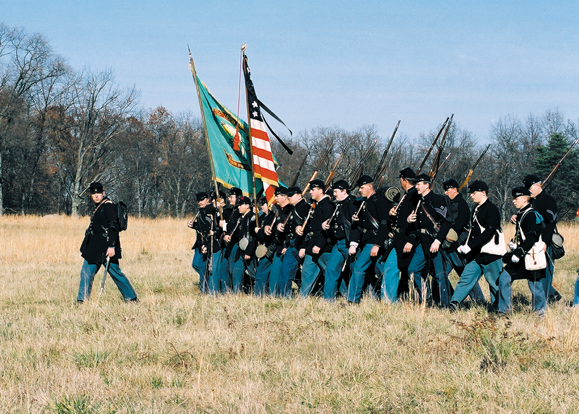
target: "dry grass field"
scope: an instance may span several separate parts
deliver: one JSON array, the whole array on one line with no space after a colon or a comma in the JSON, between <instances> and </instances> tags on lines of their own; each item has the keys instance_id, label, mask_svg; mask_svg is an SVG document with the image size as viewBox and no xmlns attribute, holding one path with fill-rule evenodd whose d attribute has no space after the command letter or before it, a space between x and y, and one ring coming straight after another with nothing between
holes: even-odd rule
<instances>
[{"instance_id":1,"label":"dry grass field","mask_svg":"<svg viewBox=\"0 0 579 414\"><path fill-rule=\"evenodd\" d=\"M316 298L288 300L228 295L215 298L199 295L197 279L190 265L192 232L181 219L140 220L131 218L128 231L122 234L123 255L121 266L139 294L140 304L124 304L110 278L100 300L97 283L90 301L80 306L75 305L81 259L77 251L89 220L55 216L42 217L0 217L0 413L208 413L395 412L436 413L459 412L528 413L579 412L579 311L568 307L579 263L579 227L573 224L559 228L566 238L567 256L557 262L555 278L564 300L552 305L543 320L530 313L530 294L524 281L515 282L515 312L507 318L495 319L486 309L473 306L456 313L405 303L390 306L366 297L359 306L349 306L341 300L332 304Z\"/></svg>"}]
</instances>

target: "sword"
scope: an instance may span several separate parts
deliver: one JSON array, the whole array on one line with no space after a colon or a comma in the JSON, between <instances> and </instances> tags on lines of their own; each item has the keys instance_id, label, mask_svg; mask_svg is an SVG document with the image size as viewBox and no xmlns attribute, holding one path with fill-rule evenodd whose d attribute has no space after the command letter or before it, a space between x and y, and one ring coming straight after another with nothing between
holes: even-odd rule
<instances>
[{"instance_id":1,"label":"sword","mask_svg":"<svg viewBox=\"0 0 579 414\"><path fill-rule=\"evenodd\" d=\"M104 289L105 284L110 262L110 258L108 257L107 256L107 261L105 267L105 269L103 277L101 284L101 290L100 288L99 299L102 294Z\"/></svg>"}]
</instances>

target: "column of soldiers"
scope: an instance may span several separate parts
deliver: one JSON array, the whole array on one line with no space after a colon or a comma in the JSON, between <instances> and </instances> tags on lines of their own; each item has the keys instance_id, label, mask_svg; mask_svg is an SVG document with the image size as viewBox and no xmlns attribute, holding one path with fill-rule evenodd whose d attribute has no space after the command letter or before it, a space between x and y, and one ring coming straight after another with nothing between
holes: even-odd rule
<instances>
[{"instance_id":1,"label":"column of soldiers","mask_svg":"<svg viewBox=\"0 0 579 414\"><path fill-rule=\"evenodd\" d=\"M363 295L371 295L385 302L393 303L409 298L453 311L459 308L468 295L474 303L488 305L490 309L502 313L510 311L512 280L527 279L532 295L533 311L543 315L549 301L561 300L561 296L553 286L553 260L548 246L546 269L526 270L525 257L540 237L549 247L556 228L557 206L554 198L542 191L540 179L534 175L525 176L524 185L512 190L513 203L518 213L511 218L517 230L508 253L487 249L501 236L501 215L497 206L490 201L488 184L476 180L467 187L473 206L472 211L460 193L457 181L451 178L443 183L444 195L432 191L432 178L427 174L417 174L407 167L399 172L400 188L375 188L372 177L364 174L355 182L361 197L351 195L352 185L343 179L336 180L329 189L321 179L308 182L310 204L299 187L277 188L271 210L266 199L258 200L260 210L256 218L251 200L237 188L230 188L227 205L222 205L225 194L197 192L199 212L188 224L197 233L192 266L200 277L200 292L215 295L226 293L251 292L259 296L291 297L295 291L301 297L319 295L329 302L342 295L351 303L359 303ZM488 284L490 295L488 303L478 283L483 275ZM460 278L453 287L448 276L453 269Z\"/></svg>"}]
</instances>

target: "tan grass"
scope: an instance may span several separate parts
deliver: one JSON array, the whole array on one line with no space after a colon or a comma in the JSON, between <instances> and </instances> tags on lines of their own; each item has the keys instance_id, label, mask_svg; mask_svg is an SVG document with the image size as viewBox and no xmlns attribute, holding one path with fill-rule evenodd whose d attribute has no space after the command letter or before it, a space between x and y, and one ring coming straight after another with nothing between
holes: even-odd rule
<instances>
[{"instance_id":1,"label":"tan grass","mask_svg":"<svg viewBox=\"0 0 579 414\"><path fill-rule=\"evenodd\" d=\"M65 217L1 217L0 222L0 257L2 262L0 329L0 412L93 412L97 413L166 412L242 412L246 413L285 412L577 412L579 399L579 313L560 302L550 307L544 320L533 316L522 300L531 297L524 282L515 282L516 312L507 319L495 319L482 308L473 307L454 314L409 303L389 306L367 298L357 307L341 301L330 304L318 299L288 300L229 295L216 298L200 295L191 265L191 232L182 219L139 220L131 218L129 230L122 234L123 258L121 265L138 292L141 302L135 305L124 304L110 279L99 302L95 298L79 307L74 304L81 262L78 250L88 220ZM576 276L579 228L571 224L560 229L566 238L567 256L557 263L556 282L566 301L571 300Z\"/></svg>"}]
</instances>

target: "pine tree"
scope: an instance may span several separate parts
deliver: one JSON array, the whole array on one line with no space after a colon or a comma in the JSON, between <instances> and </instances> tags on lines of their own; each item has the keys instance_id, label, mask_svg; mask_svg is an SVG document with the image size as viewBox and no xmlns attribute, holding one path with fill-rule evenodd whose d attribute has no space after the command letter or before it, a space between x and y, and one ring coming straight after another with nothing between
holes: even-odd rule
<instances>
[{"instance_id":1,"label":"pine tree","mask_svg":"<svg viewBox=\"0 0 579 414\"><path fill-rule=\"evenodd\" d=\"M559 167L550 181L547 185L546 190L557 200L559 211L558 220L573 218L575 217L575 212L579 206L579 169L577 168L579 159L579 152L576 150L572 150ZM570 147L572 143L562 133L552 133L547 144L547 145L538 148L538 154L536 159L535 172L541 178L546 179L549 174Z\"/></svg>"}]
</instances>

